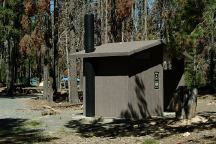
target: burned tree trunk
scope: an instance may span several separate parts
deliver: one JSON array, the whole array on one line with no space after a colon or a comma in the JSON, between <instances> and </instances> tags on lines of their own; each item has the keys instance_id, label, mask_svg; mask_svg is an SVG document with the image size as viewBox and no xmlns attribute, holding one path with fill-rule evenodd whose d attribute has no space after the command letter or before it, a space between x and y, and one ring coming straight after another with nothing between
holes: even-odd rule
<instances>
[{"instance_id":1,"label":"burned tree trunk","mask_svg":"<svg viewBox=\"0 0 216 144\"><path fill-rule=\"evenodd\" d=\"M179 119L190 119L194 117L195 117L196 113L197 101L197 96L198 92L196 88L190 89L189 89L185 86L180 86L176 91L174 94L174 97L173 97L171 102L169 106L169 109L174 111L175 113L176 111L176 118Z\"/></svg>"}]
</instances>

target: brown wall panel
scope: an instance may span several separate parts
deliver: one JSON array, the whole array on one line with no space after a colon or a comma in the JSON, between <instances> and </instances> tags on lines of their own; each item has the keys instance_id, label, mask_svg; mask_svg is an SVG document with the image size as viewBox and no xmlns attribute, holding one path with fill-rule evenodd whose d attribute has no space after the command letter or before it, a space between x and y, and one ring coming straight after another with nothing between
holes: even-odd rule
<instances>
[{"instance_id":1,"label":"brown wall panel","mask_svg":"<svg viewBox=\"0 0 216 144\"><path fill-rule=\"evenodd\" d=\"M96 112L96 116L115 117L119 117L120 115L120 111L126 108L127 108L127 102L129 101L128 96L128 80L129 80L127 76L105 76L107 77L96 76L95 80L96 84L96 106L95 104Z\"/></svg>"}]
</instances>

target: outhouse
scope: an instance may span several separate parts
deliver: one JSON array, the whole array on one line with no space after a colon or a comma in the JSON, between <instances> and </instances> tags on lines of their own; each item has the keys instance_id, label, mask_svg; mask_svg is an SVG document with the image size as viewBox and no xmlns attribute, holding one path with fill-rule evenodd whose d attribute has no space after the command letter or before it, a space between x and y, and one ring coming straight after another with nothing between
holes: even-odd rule
<instances>
[{"instance_id":1,"label":"outhouse","mask_svg":"<svg viewBox=\"0 0 216 144\"><path fill-rule=\"evenodd\" d=\"M162 116L164 109L164 96L163 88L164 90L163 79L163 44L161 40L148 40L146 41L140 41L102 44L104 45L95 47L94 52L86 53L85 51L81 51L74 54L78 57L83 58L84 64L84 81L84 113L85 116L100 116L104 117L127 118L139 119L151 116Z\"/></svg>"}]
</instances>

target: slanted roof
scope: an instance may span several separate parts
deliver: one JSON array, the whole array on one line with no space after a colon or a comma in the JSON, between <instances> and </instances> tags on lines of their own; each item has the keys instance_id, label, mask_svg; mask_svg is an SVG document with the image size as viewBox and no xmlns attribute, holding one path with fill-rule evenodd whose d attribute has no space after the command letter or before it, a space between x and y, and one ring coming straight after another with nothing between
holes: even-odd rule
<instances>
[{"instance_id":1,"label":"slanted roof","mask_svg":"<svg viewBox=\"0 0 216 144\"><path fill-rule=\"evenodd\" d=\"M84 50L76 53L72 54L72 56L83 57L83 58L94 57L102 57L119 56L127 56L140 52L144 50L146 50L152 47L154 47L163 43L162 42L161 40L148 40L146 41L137 41L129 42L111 43L104 44L100 46L98 46L96 47L94 52L89 53L85 53L85 51Z\"/></svg>"}]
</instances>

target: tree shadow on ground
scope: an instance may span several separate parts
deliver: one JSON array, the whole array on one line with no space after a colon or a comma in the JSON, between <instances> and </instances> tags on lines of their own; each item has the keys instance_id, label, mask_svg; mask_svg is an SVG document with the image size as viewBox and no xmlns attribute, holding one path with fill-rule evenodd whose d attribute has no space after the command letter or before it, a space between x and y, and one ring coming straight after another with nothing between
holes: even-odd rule
<instances>
[{"instance_id":1,"label":"tree shadow on ground","mask_svg":"<svg viewBox=\"0 0 216 144\"><path fill-rule=\"evenodd\" d=\"M83 120L73 120L67 123L65 126L74 130L78 133L83 137L90 137L94 136L99 137L109 137L114 138L118 137L133 136L137 137L142 136L149 135L157 139L165 138L170 136L187 132L199 131L208 130L216 128L216 121L208 117L208 121L205 123L200 123L188 125L174 127L172 124L176 122L176 120L172 118L151 118L143 120L134 121L128 120L120 120L116 119L112 122L108 123L105 123L101 122L101 119L93 121L90 123L83 122Z\"/></svg>"},{"instance_id":2,"label":"tree shadow on ground","mask_svg":"<svg viewBox=\"0 0 216 144\"><path fill-rule=\"evenodd\" d=\"M40 129L28 128L25 127L25 121L26 123L27 119L18 119L7 118L3 119L0 119L0 143L3 144L15 144L32 143L45 142L49 142L59 138L47 136L43 135L43 130Z\"/></svg>"},{"instance_id":3,"label":"tree shadow on ground","mask_svg":"<svg viewBox=\"0 0 216 144\"><path fill-rule=\"evenodd\" d=\"M86 119L76 120L71 120L64 126L73 130L74 130L83 137L93 137L91 136L100 137L105 137L114 138L119 137L132 136L136 137L150 135L156 139L160 139L164 138L178 134L182 134L186 132L198 132L207 130L216 129L216 117L216 113L199 113L199 115L205 117L208 121L204 123L203 122L186 125L177 125L178 121L174 118L162 117L153 117L145 118L150 115L149 112L147 102L145 99L146 95L145 94L145 88L144 84L142 80L136 77L135 79L136 87L135 86L136 97L138 101L137 106L138 104L138 109L135 110L132 104L128 104L128 108L121 116L125 118L130 118L128 119L115 119L111 122L103 122L103 119L98 119L91 122L84 121ZM158 115L162 113L160 106L156 106L155 111ZM140 120L139 121L140 117L145 119ZM212 117L213 114L215 117ZM133 119L135 120L128 120Z\"/></svg>"}]
</instances>

